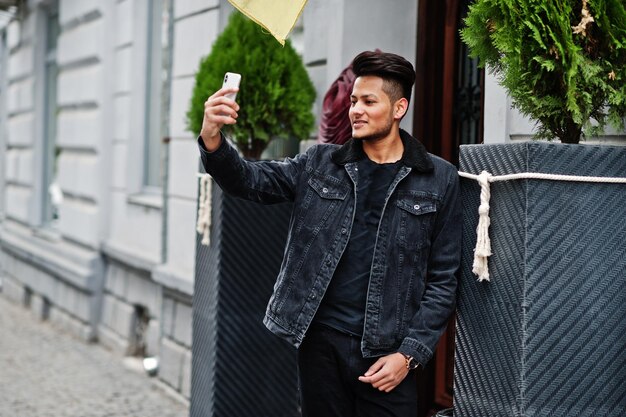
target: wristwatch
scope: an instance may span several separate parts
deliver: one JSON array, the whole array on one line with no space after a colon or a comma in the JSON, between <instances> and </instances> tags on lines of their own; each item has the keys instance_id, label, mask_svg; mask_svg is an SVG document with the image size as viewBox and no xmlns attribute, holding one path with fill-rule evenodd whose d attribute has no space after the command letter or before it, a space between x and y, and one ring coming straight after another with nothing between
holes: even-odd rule
<instances>
[{"instance_id":1,"label":"wristwatch","mask_svg":"<svg viewBox=\"0 0 626 417\"><path fill-rule=\"evenodd\" d=\"M415 370L420 368L421 364L411 356L400 353L404 356L406 368L409 370Z\"/></svg>"}]
</instances>

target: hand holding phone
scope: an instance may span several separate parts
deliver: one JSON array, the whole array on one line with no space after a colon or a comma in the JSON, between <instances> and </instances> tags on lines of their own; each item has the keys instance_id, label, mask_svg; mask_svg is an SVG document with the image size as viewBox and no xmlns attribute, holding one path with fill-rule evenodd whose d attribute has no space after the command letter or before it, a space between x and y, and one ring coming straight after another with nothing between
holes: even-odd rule
<instances>
[{"instance_id":1,"label":"hand holding phone","mask_svg":"<svg viewBox=\"0 0 626 417\"><path fill-rule=\"evenodd\" d=\"M221 141L220 136L220 131L224 124L232 124L236 123L237 111L239 107L237 104L223 103L223 96L234 101L236 98L237 92L231 92L224 94L220 91L216 91L205 103L205 110L200 135L202 138L206 149L210 152L214 151L219 145ZM241 80L241 75L236 73L227 72L224 77L222 89L229 89L238 88Z\"/></svg>"},{"instance_id":2,"label":"hand holding phone","mask_svg":"<svg viewBox=\"0 0 626 417\"><path fill-rule=\"evenodd\" d=\"M241 75L237 73L227 72L224 77L223 86L222 84L222 89L227 88L239 88L240 83L241 79ZM232 92L224 96L234 101L236 98L237 92Z\"/></svg>"}]
</instances>

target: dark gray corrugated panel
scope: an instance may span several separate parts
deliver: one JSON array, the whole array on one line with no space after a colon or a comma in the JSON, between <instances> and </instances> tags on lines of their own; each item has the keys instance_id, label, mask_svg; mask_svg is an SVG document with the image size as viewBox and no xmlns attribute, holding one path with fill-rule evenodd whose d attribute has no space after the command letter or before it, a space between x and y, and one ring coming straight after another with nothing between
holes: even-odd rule
<instances>
[{"instance_id":1,"label":"dark gray corrugated panel","mask_svg":"<svg viewBox=\"0 0 626 417\"><path fill-rule=\"evenodd\" d=\"M491 231L493 255L489 261L492 283L478 283L471 271L480 190L474 181L462 179L462 195L464 207L463 260L458 312L455 364L455 417L496 416L626 416L626 275L626 185L554 182L542 180L523 180L492 184ZM461 170L476 174L485 169L495 175L522 172L538 172L577 175L626 177L626 148L538 143L525 143L516 145L468 146L461 149Z\"/></svg>"},{"instance_id":2,"label":"dark gray corrugated panel","mask_svg":"<svg viewBox=\"0 0 626 417\"><path fill-rule=\"evenodd\" d=\"M269 332L261 323L282 259L290 211L290 205L263 206L227 196L214 184L212 195L212 225L210 247L198 245L194 299L194 322L191 417L235 417L239 416L294 417L298 415L298 403L295 349Z\"/></svg>"}]
</instances>

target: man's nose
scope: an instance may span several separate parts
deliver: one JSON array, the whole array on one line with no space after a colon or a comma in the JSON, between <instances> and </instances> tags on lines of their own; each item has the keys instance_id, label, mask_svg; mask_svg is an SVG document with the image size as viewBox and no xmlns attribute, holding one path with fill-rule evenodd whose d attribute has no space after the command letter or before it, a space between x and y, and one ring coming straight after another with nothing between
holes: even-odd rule
<instances>
[{"instance_id":1,"label":"man's nose","mask_svg":"<svg viewBox=\"0 0 626 417\"><path fill-rule=\"evenodd\" d=\"M361 105L357 102L350 108L350 113L354 115L360 115L363 113L363 109Z\"/></svg>"}]
</instances>

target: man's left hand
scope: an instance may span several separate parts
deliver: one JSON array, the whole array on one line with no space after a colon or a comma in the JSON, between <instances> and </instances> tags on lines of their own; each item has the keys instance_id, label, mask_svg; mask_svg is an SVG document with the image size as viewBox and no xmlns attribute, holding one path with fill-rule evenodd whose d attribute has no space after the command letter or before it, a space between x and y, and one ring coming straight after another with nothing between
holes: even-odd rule
<instances>
[{"instance_id":1,"label":"man's left hand","mask_svg":"<svg viewBox=\"0 0 626 417\"><path fill-rule=\"evenodd\" d=\"M405 378L409 371L406 366L406 361L404 356L400 353L397 352L380 358L367 370L364 375L359 377L360 382L368 383L378 390L386 392L390 392Z\"/></svg>"}]
</instances>

